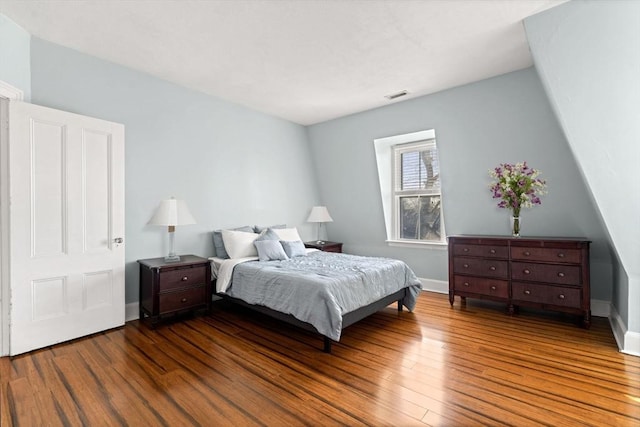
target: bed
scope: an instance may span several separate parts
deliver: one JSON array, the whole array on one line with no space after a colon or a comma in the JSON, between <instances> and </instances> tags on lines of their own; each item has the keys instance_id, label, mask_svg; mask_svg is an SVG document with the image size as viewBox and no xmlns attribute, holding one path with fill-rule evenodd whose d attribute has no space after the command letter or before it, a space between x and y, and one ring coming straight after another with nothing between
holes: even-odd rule
<instances>
[{"instance_id":1,"label":"bed","mask_svg":"<svg viewBox=\"0 0 640 427\"><path fill-rule=\"evenodd\" d=\"M232 250L236 256L225 259L218 257L211 258L216 294L225 299L311 331L318 332L324 339L324 351L330 353L332 342L339 342L343 329L395 302L400 312L404 306L412 312L421 288L420 282L410 268L402 261L387 258L367 257L318 251L304 248L301 241L296 241L297 252L272 257L263 257L261 252L256 255ZM294 236L283 231L277 237L296 238L297 230ZM280 244L287 248L287 240L279 240ZM269 246L278 247L272 241ZM254 236L242 236L248 239ZM229 238L224 243L231 243Z\"/></svg>"}]
</instances>

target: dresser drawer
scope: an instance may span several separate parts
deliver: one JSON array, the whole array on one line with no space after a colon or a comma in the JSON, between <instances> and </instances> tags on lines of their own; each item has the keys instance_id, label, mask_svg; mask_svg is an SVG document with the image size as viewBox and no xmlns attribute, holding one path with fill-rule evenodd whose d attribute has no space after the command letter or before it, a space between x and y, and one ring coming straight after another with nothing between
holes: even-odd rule
<instances>
[{"instance_id":1,"label":"dresser drawer","mask_svg":"<svg viewBox=\"0 0 640 427\"><path fill-rule=\"evenodd\" d=\"M511 259L516 260L551 262L568 263L579 264L581 261L581 251L578 249L548 248L532 247L525 247L511 246Z\"/></svg>"},{"instance_id":2,"label":"dresser drawer","mask_svg":"<svg viewBox=\"0 0 640 427\"><path fill-rule=\"evenodd\" d=\"M459 243L454 245L453 246L453 254L456 256L475 256L489 258L501 258L506 259L508 256L508 246L486 245L480 245Z\"/></svg>"},{"instance_id":3,"label":"dresser drawer","mask_svg":"<svg viewBox=\"0 0 640 427\"><path fill-rule=\"evenodd\" d=\"M508 281L466 276L455 276L454 281L454 288L458 291L503 298L509 298Z\"/></svg>"},{"instance_id":4,"label":"dresser drawer","mask_svg":"<svg viewBox=\"0 0 640 427\"><path fill-rule=\"evenodd\" d=\"M159 311L162 313L166 313L186 309L197 306L206 305L206 286L200 286L186 289L182 291L170 292L164 293L159 295Z\"/></svg>"},{"instance_id":5,"label":"dresser drawer","mask_svg":"<svg viewBox=\"0 0 640 427\"><path fill-rule=\"evenodd\" d=\"M579 266L566 265L545 264L514 262L512 264L511 278L514 280L521 280L572 285L581 285L580 270Z\"/></svg>"},{"instance_id":6,"label":"dresser drawer","mask_svg":"<svg viewBox=\"0 0 640 427\"><path fill-rule=\"evenodd\" d=\"M581 289L577 288L555 286L536 284L529 284L517 282L512 282L512 300L517 306L517 301L529 302L566 307L581 308Z\"/></svg>"},{"instance_id":7,"label":"dresser drawer","mask_svg":"<svg viewBox=\"0 0 640 427\"><path fill-rule=\"evenodd\" d=\"M508 278L508 261L485 259L459 257L454 259L453 263L454 265L454 273L461 274L466 274L486 277L490 277L506 279Z\"/></svg>"},{"instance_id":8,"label":"dresser drawer","mask_svg":"<svg viewBox=\"0 0 640 427\"><path fill-rule=\"evenodd\" d=\"M166 271L160 272L159 283L159 292L163 292L201 284L205 284L206 278L206 265Z\"/></svg>"}]
</instances>

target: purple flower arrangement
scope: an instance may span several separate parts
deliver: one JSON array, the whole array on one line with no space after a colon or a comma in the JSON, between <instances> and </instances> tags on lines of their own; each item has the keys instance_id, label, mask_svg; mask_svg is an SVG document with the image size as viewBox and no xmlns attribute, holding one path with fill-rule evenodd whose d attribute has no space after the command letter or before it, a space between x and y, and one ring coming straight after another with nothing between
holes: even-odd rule
<instances>
[{"instance_id":1,"label":"purple flower arrangement","mask_svg":"<svg viewBox=\"0 0 640 427\"><path fill-rule=\"evenodd\" d=\"M489 175L496 180L489 185L494 199L500 199L498 207L512 210L513 217L519 217L521 207L530 207L541 204L540 196L546 194L546 182L538 178L540 171L529 167L526 162L512 164L508 163L501 164L493 170L489 170Z\"/></svg>"}]
</instances>

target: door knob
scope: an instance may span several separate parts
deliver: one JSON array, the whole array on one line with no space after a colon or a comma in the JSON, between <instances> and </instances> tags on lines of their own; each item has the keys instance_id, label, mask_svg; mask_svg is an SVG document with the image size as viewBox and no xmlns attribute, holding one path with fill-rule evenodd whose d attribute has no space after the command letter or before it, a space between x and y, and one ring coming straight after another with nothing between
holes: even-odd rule
<instances>
[{"instance_id":1,"label":"door knob","mask_svg":"<svg viewBox=\"0 0 640 427\"><path fill-rule=\"evenodd\" d=\"M117 244L122 244L123 242L123 238L121 237L117 237L119 238L115 238L114 241Z\"/></svg>"}]
</instances>

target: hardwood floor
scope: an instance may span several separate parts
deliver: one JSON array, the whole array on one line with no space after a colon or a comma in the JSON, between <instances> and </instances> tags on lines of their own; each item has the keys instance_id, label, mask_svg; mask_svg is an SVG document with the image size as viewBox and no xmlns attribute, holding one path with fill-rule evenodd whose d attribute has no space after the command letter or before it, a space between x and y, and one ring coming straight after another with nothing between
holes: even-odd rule
<instances>
[{"instance_id":1,"label":"hardwood floor","mask_svg":"<svg viewBox=\"0 0 640 427\"><path fill-rule=\"evenodd\" d=\"M505 314L503 305L471 300L461 307L459 298L451 309L446 295L423 292L414 313L401 312L392 306L344 330L341 342L333 346L333 355L322 353L320 337L225 303L215 303L211 314L168 323L153 330L135 320L124 327L13 358L0 358L0 426L80 425L234 425L425 425L468 426L476 425L621 426L640 425L640 358L618 353L607 319L595 317L590 331L576 327L573 316L522 312L513 318Z\"/></svg>"}]
</instances>

